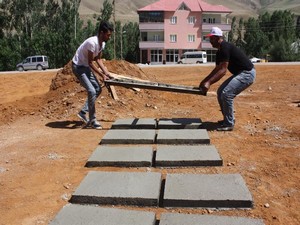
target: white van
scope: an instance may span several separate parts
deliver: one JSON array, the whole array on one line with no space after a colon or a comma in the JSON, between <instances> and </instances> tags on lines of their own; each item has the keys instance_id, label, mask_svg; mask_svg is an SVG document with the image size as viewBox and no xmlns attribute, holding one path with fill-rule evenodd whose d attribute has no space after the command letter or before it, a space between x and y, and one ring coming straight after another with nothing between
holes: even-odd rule
<instances>
[{"instance_id":1,"label":"white van","mask_svg":"<svg viewBox=\"0 0 300 225\"><path fill-rule=\"evenodd\" d=\"M207 63L207 55L205 51L195 51L191 52L186 52L183 54L178 62L180 64L184 64L201 63Z\"/></svg>"},{"instance_id":2,"label":"white van","mask_svg":"<svg viewBox=\"0 0 300 225\"><path fill-rule=\"evenodd\" d=\"M17 64L17 66L16 66L18 71L35 70L44 70L49 68L48 59L48 57L43 55L38 55L34 56L30 56L25 59L22 63Z\"/></svg>"}]
</instances>

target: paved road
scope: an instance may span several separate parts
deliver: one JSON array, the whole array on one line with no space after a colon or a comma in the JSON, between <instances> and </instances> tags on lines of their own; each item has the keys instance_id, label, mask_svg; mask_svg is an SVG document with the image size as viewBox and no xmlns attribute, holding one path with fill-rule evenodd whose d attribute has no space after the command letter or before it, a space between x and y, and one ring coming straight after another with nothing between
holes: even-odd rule
<instances>
[{"instance_id":1,"label":"paved road","mask_svg":"<svg viewBox=\"0 0 300 225\"><path fill-rule=\"evenodd\" d=\"M137 64L138 66L142 68L149 67L183 67L188 66L192 67L197 66L197 67L202 66L213 66L216 64L213 62L207 62L209 63L201 64L154 64L150 65L146 64ZM300 61L298 62L276 62L258 63L254 63L255 66L262 66L279 65L300 65Z\"/></svg>"},{"instance_id":2,"label":"paved road","mask_svg":"<svg viewBox=\"0 0 300 225\"><path fill-rule=\"evenodd\" d=\"M208 62L210 63L200 64L155 64L151 65L145 64L137 64L138 66L142 68L147 67L184 67L188 66L192 67L197 66L212 66L216 65L212 62ZM300 65L300 61L298 62L277 62L259 63L254 63L255 66L261 66L280 65ZM57 71L63 68L59 68L57 69L51 69L39 71L37 70L23 71L19 73L29 73L42 72L46 72ZM0 74L16 73L19 71L0 71Z\"/></svg>"},{"instance_id":3,"label":"paved road","mask_svg":"<svg viewBox=\"0 0 300 225\"><path fill-rule=\"evenodd\" d=\"M18 72L20 71L0 71L0 74L4 74L15 73L34 73L49 72L55 72L61 69L61 68L57 69L53 69L43 70L38 71L40 70L33 70Z\"/></svg>"}]
</instances>

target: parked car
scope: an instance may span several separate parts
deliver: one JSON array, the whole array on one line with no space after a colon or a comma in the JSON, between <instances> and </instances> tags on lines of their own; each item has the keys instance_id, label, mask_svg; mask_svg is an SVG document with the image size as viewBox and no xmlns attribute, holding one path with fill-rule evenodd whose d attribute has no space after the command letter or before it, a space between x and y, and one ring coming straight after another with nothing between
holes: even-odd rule
<instances>
[{"instance_id":1,"label":"parked car","mask_svg":"<svg viewBox=\"0 0 300 225\"><path fill-rule=\"evenodd\" d=\"M259 58L253 57L249 59L251 60L250 61L253 63L261 62L261 59Z\"/></svg>"},{"instance_id":2,"label":"parked car","mask_svg":"<svg viewBox=\"0 0 300 225\"><path fill-rule=\"evenodd\" d=\"M28 57L16 66L18 71L35 70L44 70L49 68L48 59L48 57L43 55L37 55L35 56L30 56Z\"/></svg>"},{"instance_id":3,"label":"parked car","mask_svg":"<svg viewBox=\"0 0 300 225\"><path fill-rule=\"evenodd\" d=\"M192 52L186 52L183 54L178 62L178 64L185 64L198 63L196 64L203 63L207 63L207 55L205 51L196 51Z\"/></svg>"}]
</instances>

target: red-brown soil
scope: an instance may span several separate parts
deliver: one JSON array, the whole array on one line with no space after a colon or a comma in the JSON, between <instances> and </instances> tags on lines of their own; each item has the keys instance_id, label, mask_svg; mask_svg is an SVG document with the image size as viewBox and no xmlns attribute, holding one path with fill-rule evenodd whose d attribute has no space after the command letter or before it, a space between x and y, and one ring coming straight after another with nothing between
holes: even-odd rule
<instances>
[{"instance_id":1,"label":"red-brown soil","mask_svg":"<svg viewBox=\"0 0 300 225\"><path fill-rule=\"evenodd\" d=\"M158 218L161 212L170 211L185 213L244 216L263 219L266 225L300 225L300 183L300 106L300 65L287 65L257 64L257 82L235 99L236 125L234 132L215 132L216 123L221 117L215 92L219 84L214 84L206 97L194 95L148 90L137 91L121 87L115 87L119 98L118 102L113 100L105 87L97 102L97 116L103 125L105 130L83 129L76 115L86 97L85 91L75 80L68 63L63 70L56 71L12 73L0 74L0 111L0 225L8 225L47 224L68 201L70 197L81 181L91 168L84 168L85 163L97 146L102 137L114 121L120 118L200 118L208 130L211 141L217 148L224 161L224 166L217 168L182 168L174 169L144 168L101 168L92 170L119 171L159 171L163 173L238 173L242 175L254 199L254 208L250 210L227 210L223 211L200 209L130 208L157 212ZM141 68L123 61L106 61L106 65L111 72L164 83L196 86L212 69L214 65L198 66L166 66L158 67L150 66Z\"/></svg>"}]
</instances>

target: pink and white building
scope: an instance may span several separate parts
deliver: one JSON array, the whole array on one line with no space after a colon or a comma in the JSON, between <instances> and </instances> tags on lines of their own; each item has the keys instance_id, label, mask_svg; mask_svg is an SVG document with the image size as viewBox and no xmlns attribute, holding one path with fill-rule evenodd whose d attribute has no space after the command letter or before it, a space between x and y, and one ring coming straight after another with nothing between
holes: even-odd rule
<instances>
[{"instance_id":1,"label":"pink and white building","mask_svg":"<svg viewBox=\"0 0 300 225\"><path fill-rule=\"evenodd\" d=\"M205 36L209 33L211 27L216 26L220 27L223 31L225 37L231 29L231 25L227 23L229 22L227 17L232 11L226 7L221 5L211 5L201 0L160 0L143 8L138 9L139 19L140 40L139 44L140 52L140 62L145 63L157 64L168 63L166 64L176 63L181 55L187 51L198 51L203 50L207 52L208 62L214 61L214 55L215 51L211 46L208 39L205 40Z\"/></svg>"}]
</instances>

